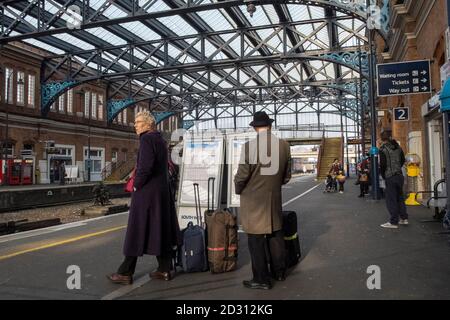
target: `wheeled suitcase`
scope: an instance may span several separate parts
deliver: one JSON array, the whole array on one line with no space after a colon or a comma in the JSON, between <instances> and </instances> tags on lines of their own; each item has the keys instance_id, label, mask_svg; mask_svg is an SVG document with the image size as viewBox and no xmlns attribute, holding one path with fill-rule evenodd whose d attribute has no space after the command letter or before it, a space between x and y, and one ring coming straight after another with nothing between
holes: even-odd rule
<instances>
[{"instance_id":1,"label":"wheeled suitcase","mask_svg":"<svg viewBox=\"0 0 450 320\"><path fill-rule=\"evenodd\" d=\"M221 273L235 270L237 265L238 247L238 230L237 219L235 215L227 209L221 210L214 210L214 178L208 180L208 192L207 209L205 212L205 218L207 234L207 243L209 268L212 273ZM210 206L210 189L212 190L212 195L211 208ZM212 182L212 187L210 188L210 182Z\"/></svg>"},{"instance_id":2,"label":"wheeled suitcase","mask_svg":"<svg viewBox=\"0 0 450 320\"><path fill-rule=\"evenodd\" d=\"M184 272L202 272L208 270L208 264L206 252L206 241L205 229L202 227L200 219L201 214L200 204L199 187L197 183L194 183L194 193L197 221L197 225L194 225L192 221L189 222L186 228L182 230L183 244L180 248L180 251L178 255L180 262Z\"/></svg>"},{"instance_id":3,"label":"wheeled suitcase","mask_svg":"<svg viewBox=\"0 0 450 320\"><path fill-rule=\"evenodd\" d=\"M292 211L282 211L283 221L283 230L285 243L286 253L286 267L289 268L297 264L301 256L301 252L297 224L297 216L296 212Z\"/></svg>"}]
</instances>

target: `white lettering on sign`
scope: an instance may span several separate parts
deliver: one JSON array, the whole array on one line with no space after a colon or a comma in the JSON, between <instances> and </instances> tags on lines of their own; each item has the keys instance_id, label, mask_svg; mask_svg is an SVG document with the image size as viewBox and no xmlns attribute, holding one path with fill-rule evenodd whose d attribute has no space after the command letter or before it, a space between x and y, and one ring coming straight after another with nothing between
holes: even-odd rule
<instances>
[{"instance_id":1,"label":"white lettering on sign","mask_svg":"<svg viewBox=\"0 0 450 320\"><path fill-rule=\"evenodd\" d=\"M394 79L396 78L396 74L380 74L380 78L383 79L395 78Z\"/></svg>"},{"instance_id":2,"label":"white lettering on sign","mask_svg":"<svg viewBox=\"0 0 450 320\"><path fill-rule=\"evenodd\" d=\"M397 94L401 91L399 89L391 88L390 87L389 92L392 94Z\"/></svg>"},{"instance_id":3,"label":"white lettering on sign","mask_svg":"<svg viewBox=\"0 0 450 320\"><path fill-rule=\"evenodd\" d=\"M408 85L411 83L407 80L403 80L403 81L398 80L394 80L392 81L393 85Z\"/></svg>"}]
</instances>

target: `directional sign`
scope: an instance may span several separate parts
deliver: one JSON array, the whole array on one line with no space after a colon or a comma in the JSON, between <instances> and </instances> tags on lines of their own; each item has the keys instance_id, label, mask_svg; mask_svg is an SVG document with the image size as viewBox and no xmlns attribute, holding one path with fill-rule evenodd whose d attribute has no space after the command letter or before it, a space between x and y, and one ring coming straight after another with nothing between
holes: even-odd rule
<instances>
[{"instance_id":1,"label":"directional sign","mask_svg":"<svg viewBox=\"0 0 450 320\"><path fill-rule=\"evenodd\" d=\"M394 120L397 121L408 121L409 119L409 108L407 107L403 107L399 108L394 108Z\"/></svg>"},{"instance_id":2,"label":"directional sign","mask_svg":"<svg viewBox=\"0 0 450 320\"><path fill-rule=\"evenodd\" d=\"M418 61L412 61L396 63L380 64L377 65L377 78L378 96L389 96L411 94L431 93L430 68L430 60L420 60Z\"/></svg>"}]
</instances>

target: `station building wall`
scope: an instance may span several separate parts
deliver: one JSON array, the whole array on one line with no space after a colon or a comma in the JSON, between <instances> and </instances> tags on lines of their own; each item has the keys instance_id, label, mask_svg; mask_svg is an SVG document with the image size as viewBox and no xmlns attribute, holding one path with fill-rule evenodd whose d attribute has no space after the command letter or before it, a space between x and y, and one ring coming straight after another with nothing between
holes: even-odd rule
<instances>
[{"instance_id":1,"label":"station building wall","mask_svg":"<svg viewBox=\"0 0 450 320\"><path fill-rule=\"evenodd\" d=\"M46 170L35 182L45 183L50 182L50 158L64 158L64 155L48 153L48 142L54 142L56 149L72 149L72 165L79 165L80 179L87 179L83 176L84 166L83 161L87 155L85 149L90 145L91 149L103 149L101 164L103 170L109 163L126 161L134 158L138 148L138 140L133 127L135 111L149 109L148 103L140 103L123 111L115 118L111 124L107 124L106 105L106 86L101 82L87 83L74 88L63 94L52 106L46 118L42 117L40 107L41 100L40 89L41 65L46 52L40 49L21 43L6 46L0 50L1 69L0 78L0 147L1 159L4 159L3 151L7 149L9 158L22 158L25 149L31 149L31 155L26 156L35 159L35 169L41 164L48 163ZM177 128L180 122L176 116L163 121L157 128L167 133ZM5 124L8 116L8 125Z\"/></svg>"}]
</instances>

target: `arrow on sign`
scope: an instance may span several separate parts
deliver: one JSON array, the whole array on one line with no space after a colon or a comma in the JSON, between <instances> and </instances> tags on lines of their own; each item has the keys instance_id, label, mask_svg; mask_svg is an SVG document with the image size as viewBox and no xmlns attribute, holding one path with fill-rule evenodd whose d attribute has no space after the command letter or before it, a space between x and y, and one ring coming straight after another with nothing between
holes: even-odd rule
<instances>
[{"instance_id":1,"label":"arrow on sign","mask_svg":"<svg viewBox=\"0 0 450 320\"><path fill-rule=\"evenodd\" d=\"M421 90L427 91L428 89L429 88L425 86L421 88L423 89Z\"/></svg>"},{"instance_id":2,"label":"arrow on sign","mask_svg":"<svg viewBox=\"0 0 450 320\"><path fill-rule=\"evenodd\" d=\"M421 80L422 83L426 83L428 80L425 78Z\"/></svg>"},{"instance_id":3,"label":"arrow on sign","mask_svg":"<svg viewBox=\"0 0 450 320\"><path fill-rule=\"evenodd\" d=\"M425 70L421 72L422 75L426 75L427 74L427 70L426 72Z\"/></svg>"}]
</instances>

